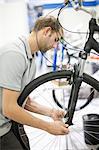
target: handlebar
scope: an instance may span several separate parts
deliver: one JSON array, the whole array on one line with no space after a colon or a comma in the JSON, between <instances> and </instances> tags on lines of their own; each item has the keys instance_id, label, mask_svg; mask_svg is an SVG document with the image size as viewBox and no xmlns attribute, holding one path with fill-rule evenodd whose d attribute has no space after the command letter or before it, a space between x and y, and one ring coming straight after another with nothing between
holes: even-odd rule
<instances>
[{"instance_id":1,"label":"handlebar","mask_svg":"<svg viewBox=\"0 0 99 150\"><path fill-rule=\"evenodd\" d=\"M89 36L87 42L85 43L84 50L86 53L90 53L91 49L95 50L98 54L99 52L99 43L95 40L93 36L95 32L99 32L99 25L97 25L96 21L95 17L96 19L96 11L95 10L91 11L89 11L85 9L82 7L81 6L81 0L64 0L65 4L70 3L71 3L71 4L76 11L82 10L83 11L89 14L89 16L90 14L92 18L91 19L89 22Z\"/></svg>"},{"instance_id":2,"label":"handlebar","mask_svg":"<svg viewBox=\"0 0 99 150\"><path fill-rule=\"evenodd\" d=\"M91 49L94 49L98 54L99 52L99 43L95 40L93 36L95 32L99 32L99 25L97 25L96 20L95 18L91 18L91 20L89 22L89 36L84 48L84 51L88 53L90 53Z\"/></svg>"}]
</instances>

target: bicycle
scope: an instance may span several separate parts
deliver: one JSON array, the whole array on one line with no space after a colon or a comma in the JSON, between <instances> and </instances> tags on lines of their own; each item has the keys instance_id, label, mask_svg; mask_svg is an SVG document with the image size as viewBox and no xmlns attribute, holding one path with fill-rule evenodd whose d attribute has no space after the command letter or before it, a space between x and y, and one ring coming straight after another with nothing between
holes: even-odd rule
<instances>
[{"instance_id":1,"label":"bicycle","mask_svg":"<svg viewBox=\"0 0 99 150\"><path fill-rule=\"evenodd\" d=\"M70 93L70 89L69 85L68 87L66 87L64 82L60 79L58 82L57 80L58 87L55 88L57 89L53 89L52 92L53 99L58 106L63 109L64 106L62 105L64 105L63 102L66 101L68 95L69 97ZM80 106L80 102L79 100L79 104L77 108L76 109L77 111L84 108L85 107L91 102L94 96L95 95L96 97L97 95L95 94L94 93L94 92L93 88L88 88L90 87L86 86L86 84L83 84L82 89L81 87L79 98L80 100L83 99L83 104L82 102ZM63 68L67 69L75 64L75 62L79 61L78 60L78 56L76 55L79 53L74 51L73 53L69 54L69 48L66 47L65 49L66 51L66 56L62 56L67 58L64 58L68 61L66 63L66 60L64 64L63 61L63 58L62 61L61 60L59 67L58 65L57 67L55 63L53 71L55 71L59 69L59 70L61 69L65 69ZM92 73L92 68L91 63L87 62L87 68L90 67L89 70L91 70ZM86 88L86 93L83 92L84 88ZM96 70L97 72L97 67ZM66 107L65 109L67 109ZM93 66L93 63L92 64ZM90 96L87 96L88 95Z\"/></svg>"},{"instance_id":2,"label":"bicycle","mask_svg":"<svg viewBox=\"0 0 99 150\"><path fill-rule=\"evenodd\" d=\"M55 64L53 62L54 66L54 70L53 68L54 72L56 69L64 69L64 62L63 64L64 58L69 61L65 61L65 68L66 70L69 65L69 67L74 65L78 60L78 51L75 52L75 48L77 47L76 45L74 46L72 45L74 44L69 44L68 41L66 46L63 46L62 50L60 51L61 55L61 61L59 66L56 66L56 62ZM64 103L62 102L66 101L66 97L69 96L70 96L70 92L69 87L67 89L65 85L64 87L64 84L60 79L57 83L59 86L60 87L52 90L53 99L57 105L61 108L63 108ZM94 92L93 88L89 88L85 83L82 87L82 88L79 93L80 93L79 98L80 100L83 99L83 103L80 104L81 101L78 100L77 102L79 102L78 107L75 109L78 110L83 109L85 107L91 102L95 94L95 96L97 96ZM89 73L91 73L91 74L96 72L98 68L98 64L97 66L95 63L88 61L86 64L88 65L87 68L90 67L89 70L90 70ZM86 9L81 8L79 9L91 15L92 16L96 17L96 12L92 10L92 12L86 10ZM80 37L79 36L80 45L84 44L82 42L82 39L83 41L81 34L80 36L80 31L78 31L78 33ZM83 91L85 87L86 88L86 92L85 95ZM55 52L56 56L54 56L56 59L57 60L57 51ZM98 60L99 56L92 56L93 58L96 57ZM73 51L71 54L69 51L69 50ZM64 56L64 50L66 54L65 55L67 56ZM89 57L90 59L91 57L91 56ZM94 68L92 67L93 65L94 67ZM70 42L72 43L72 41ZM57 61L55 61L53 61L55 62ZM66 107L65 109L67 109ZM66 92L67 91L69 92ZM87 96L88 95L90 96Z\"/></svg>"},{"instance_id":3,"label":"bicycle","mask_svg":"<svg viewBox=\"0 0 99 150\"><path fill-rule=\"evenodd\" d=\"M28 150L28 145L26 137L26 134L29 138L29 140L31 149L36 150L56 150L78 150L96 150L96 149L99 145L99 124L97 126L97 122L99 123L99 112L94 118L94 113L91 111L92 114L86 115L83 116L84 128L82 122L82 118L79 118L78 114L79 113L75 111L78 98L78 95L80 87L82 83L83 82L87 84L99 92L99 81L95 79L89 75L83 72L85 63L90 52L92 48L93 49L98 53L99 53L99 44L93 37L95 31L99 32L99 27L96 23L96 20L92 17L89 23L89 36L84 48L84 51L79 52L79 60L77 64L75 64L73 69L71 70L61 70L53 72L48 73L40 76L35 79L26 86L23 91L20 95L18 99L18 103L21 107L30 93L34 99L41 103L44 103L44 105L50 105L50 107L56 107L60 108L53 102L53 100L48 101L46 100L46 96L50 96L48 97L51 98L52 90L53 89L57 86L55 83L58 79L62 79L65 84L70 84L71 88L70 96L68 102L61 108L65 109L66 104L67 112L64 118L65 118L65 122L69 124L71 130L69 134L64 136L58 136L51 135L45 132L38 129L27 127L17 123L13 122L14 127L16 127L15 130L15 134L17 129L21 142L24 146L25 147L23 148ZM43 117L36 114L32 114L47 120L47 121L51 119L44 117ZM86 127L90 127L91 131L87 129L90 129ZM96 129L91 129L91 127L93 127ZM94 104L93 104L93 110L94 108ZM98 110L95 110L95 114L96 112ZM54 106L51 105L54 103ZM98 106L98 102L97 100L97 104ZM79 120L78 124L77 120ZM35 133L36 131L36 135L35 137ZM50 137L49 139L46 137ZM81 110L80 113L82 113ZM39 134L40 131L40 136ZM76 139L77 136L77 141Z\"/></svg>"}]
</instances>

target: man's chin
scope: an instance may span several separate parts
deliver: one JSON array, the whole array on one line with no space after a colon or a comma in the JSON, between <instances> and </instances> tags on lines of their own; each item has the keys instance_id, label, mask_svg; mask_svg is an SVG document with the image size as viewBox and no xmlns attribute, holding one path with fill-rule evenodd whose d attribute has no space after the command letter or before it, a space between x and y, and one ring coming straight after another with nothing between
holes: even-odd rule
<instances>
[{"instance_id":1,"label":"man's chin","mask_svg":"<svg viewBox=\"0 0 99 150\"><path fill-rule=\"evenodd\" d=\"M39 50L43 53L46 53L48 50L49 49L47 49Z\"/></svg>"},{"instance_id":2,"label":"man's chin","mask_svg":"<svg viewBox=\"0 0 99 150\"><path fill-rule=\"evenodd\" d=\"M40 50L41 53L46 53L47 50Z\"/></svg>"}]
</instances>

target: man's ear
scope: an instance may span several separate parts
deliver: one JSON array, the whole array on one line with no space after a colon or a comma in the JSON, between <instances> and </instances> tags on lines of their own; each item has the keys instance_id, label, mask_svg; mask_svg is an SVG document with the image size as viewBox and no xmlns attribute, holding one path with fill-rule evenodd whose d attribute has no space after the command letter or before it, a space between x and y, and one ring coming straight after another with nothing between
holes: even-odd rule
<instances>
[{"instance_id":1,"label":"man's ear","mask_svg":"<svg viewBox=\"0 0 99 150\"><path fill-rule=\"evenodd\" d=\"M52 27L45 27L44 29L44 33L45 37L46 35L51 36L52 29L50 28Z\"/></svg>"}]
</instances>

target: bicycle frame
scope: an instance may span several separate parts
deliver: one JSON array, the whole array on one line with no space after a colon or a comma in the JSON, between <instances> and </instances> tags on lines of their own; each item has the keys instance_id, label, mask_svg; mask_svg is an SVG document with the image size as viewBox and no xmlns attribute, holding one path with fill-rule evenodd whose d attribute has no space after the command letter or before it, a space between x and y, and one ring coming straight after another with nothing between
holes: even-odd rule
<instances>
[{"instance_id":1,"label":"bicycle frame","mask_svg":"<svg viewBox=\"0 0 99 150\"><path fill-rule=\"evenodd\" d=\"M98 31L99 33L99 27L96 23L96 19L92 18L91 19L89 22L89 36L87 42L85 43L84 52L80 52L79 55L79 60L78 65L76 65L74 66L73 79L72 90L71 90L69 102L68 107L68 111L66 115L65 114L66 123L68 123L70 125L74 124L72 122L72 121L75 110L76 105L78 97L78 93L79 93L80 86L83 80L84 67L87 59L87 57L90 53L91 49L93 49L97 52L99 53L99 44L93 37L95 31Z\"/></svg>"}]
</instances>

